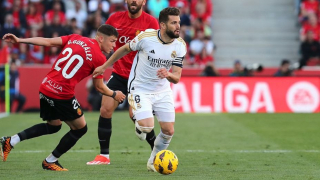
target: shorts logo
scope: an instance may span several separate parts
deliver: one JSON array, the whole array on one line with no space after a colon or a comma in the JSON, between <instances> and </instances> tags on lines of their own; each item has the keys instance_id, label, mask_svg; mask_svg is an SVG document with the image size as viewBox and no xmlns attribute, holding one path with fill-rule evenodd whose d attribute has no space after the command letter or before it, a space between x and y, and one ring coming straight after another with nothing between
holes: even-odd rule
<instances>
[{"instance_id":1,"label":"shorts logo","mask_svg":"<svg viewBox=\"0 0 320 180\"><path fill-rule=\"evenodd\" d=\"M128 97L128 102L130 106L131 106L133 110L136 110L134 103L133 96L131 93Z\"/></svg>"},{"instance_id":2,"label":"shorts logo","mask_svg":"<svg viewBox=\"0 0 320 180\"><path fill-rule=\"evenodd\" d=\"M139 103L137 103L137 109L140 109L141 108L141 104Z\"/></svg>"},{"instance_id":3,"label":"shorts logo","mask_svg":"<svg viewBox=\"0 0 320 180\"><path fill-rule=\"evenodd\" d=\"M50 99L49 99L41 93L39 95L40 100L41 99L45 99L43 100L47 101L50 106L54 106L54 101Z\"/></svg>"},{"instance_id":4,"label":"shorts logo","mask_svg":"<svg viewBox=\"0 0 320 180\"><path fill-rule=\"evenodd\" d=\"M82 112L80 108L77 109L77 114L80 115L82 114Z\"/></svg>"},{"instance_id":5,"label":"shorts logo","mask_svg":"<svg viewBox=\"0 0 320 180\"><path fill-rule=\"evenodd\" d=\"M135 97L135 102L138 103L140 102L140 97L141 96L137 95Z\"/></svg>"},{"instance_id":6,"label":"shorts logo","mask_svg":"<svg viewBox=\"0 0 320 180\"><path fill-rule=\"evenodd\" d=\"M176 51L173 51L171 55L172 58L176 58L177 56Z\"/></svg>"},{"instance_id":7,"label":"shorts logo","mask_svg":"<svg viewBox=\"0 0 320 180\"><path fill-rule=\"evenodd\" d=\"M141 31L139 30L137 30L135 34L136 36L140 34Z\"/></svg>"}]
</instances>

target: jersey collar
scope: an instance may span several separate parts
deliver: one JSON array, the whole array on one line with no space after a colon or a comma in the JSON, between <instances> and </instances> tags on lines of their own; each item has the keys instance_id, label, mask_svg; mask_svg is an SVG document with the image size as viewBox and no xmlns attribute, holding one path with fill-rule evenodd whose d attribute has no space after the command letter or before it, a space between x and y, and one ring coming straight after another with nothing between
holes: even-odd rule
<instances>
[{"instance_id":1,"label":"jersey collar","mask_svg":"<svg viewBox=\"0 0 320 180\"><path fill-rule=\"evenodd\" d=\"M174 40L171 42L167 43L165 42L161 39L160 30L158 30L158 36L157 36L159 40L162 44L172 44L170 43L174 42Z\"/></svg>"}]
</instances>

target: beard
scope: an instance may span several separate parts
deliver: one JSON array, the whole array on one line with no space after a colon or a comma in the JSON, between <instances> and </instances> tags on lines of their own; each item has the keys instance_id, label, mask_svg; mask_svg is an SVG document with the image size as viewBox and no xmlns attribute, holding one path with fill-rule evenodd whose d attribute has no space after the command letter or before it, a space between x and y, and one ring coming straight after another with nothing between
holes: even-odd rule
<instances>
[{"instance_id":1,"label":"beard","mask_svg":"<svg viewBox=\"0 0 320 180\"><path fill-rule=\"evenodd\" d=\"M142 3L141 5L138 5L138 4L134 2L130 4L127 4L128 10L131 14L135 14L139 12L142 7ZM134 5L136 8L137 9L132 8Z\"/></svg>"},{"instance_id":2,"label":"beard","mask_svg":"<svg viewBox=\"0 0 320 180\"><path fill-rule=\"evenodd\" d=\"M175 35L174 32L175 31L166 30L166 33L168 36L169 37L172 39L177 38L179 38L179 34Z\"/></svg>"}]
</instances>

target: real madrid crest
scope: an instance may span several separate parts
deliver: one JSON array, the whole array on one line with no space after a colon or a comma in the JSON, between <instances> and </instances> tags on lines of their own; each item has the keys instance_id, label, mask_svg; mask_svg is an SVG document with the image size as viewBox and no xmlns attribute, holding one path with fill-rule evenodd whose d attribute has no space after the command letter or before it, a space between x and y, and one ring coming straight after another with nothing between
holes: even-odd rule
<instances>
[{"instance_id":1,"label":"real madrid crest","mask_svg":"<svg viewBox=\"0 0 320 180\"><path fill-rule=\"evenodd\" d=\"M173 51L171 55L172 58L176 58L177 56L176 51Z\"/></svg>"}]
</instances>

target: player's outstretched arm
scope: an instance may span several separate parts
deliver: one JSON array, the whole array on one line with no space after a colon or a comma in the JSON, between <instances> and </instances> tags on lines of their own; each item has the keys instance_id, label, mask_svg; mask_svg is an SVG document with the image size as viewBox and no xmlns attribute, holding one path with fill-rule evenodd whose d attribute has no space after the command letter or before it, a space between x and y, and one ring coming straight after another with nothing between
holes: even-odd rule
<instances>
[{"instance_id":1,"label":"player's outstretched arm","mask_svg":"<svg viewBox=\"0 0 320 180\"><path fill-rule=\"evenodd\" d=\"M172 73L168 71L164 68L159 69L157 73L158 77L162 79L165 78L170 82L175 83L173 84L177 84L180 80L182 71L182 68L177 66L172 66Z\"/></svg>"},{"instance_id":2,"label":"player's outstretched arm","mask_svg":"<svg viewBox=\"0 0 320 180\"><path fill-rule=\"evenodd\" d=\"M117 101L119 102L123 102L126 96L120 91L113 91L111 90L104 84L103 79L99 78L101 79L93 79L93 84L94 86L97 90L98 91L104 95L109 96L113 98Z\"/></svg>"},{"instance_id":3,"label":"player's outstretched arm","mask_svg":"<svg viewBox=\"0 0 320 180\"><path fill-rule=\"evenodd\" d=\"M7 33L9 34L5 34L2 39L6 40L5 41L5 42L12 43L23 43L36 45L43 46L61 46L62 44L62 39L60 37L52 38L35 37L33 38L19 38L14 35L15 34Z\"/></svg>"},{"instance_id":4,"label":"player's outstretched arm","mask_svg":"<svg viewBox=\"0 0 320 180\"><path fill-rule=\"evenodd\" d=\"M115 62L119 59L126 55L127 54L131 52L131 50L128 43L126 44L121 47L116 51L114 53L102 66L97 67L94 71L92 75L94 76L92 77L95 77L99 75L102 75L106 69L108 67L109 67Z\"/></svg>"}]
</instances>

